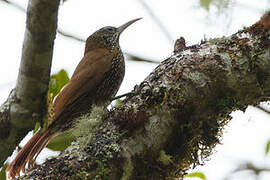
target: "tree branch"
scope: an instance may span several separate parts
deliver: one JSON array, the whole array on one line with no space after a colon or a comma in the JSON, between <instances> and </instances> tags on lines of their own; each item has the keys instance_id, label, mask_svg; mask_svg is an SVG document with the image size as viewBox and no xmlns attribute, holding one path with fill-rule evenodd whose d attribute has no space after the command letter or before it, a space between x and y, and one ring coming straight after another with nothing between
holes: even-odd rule
<instances>
[{"instance_id":1,"label":"tree branch","mask_svg":"<svg viewBox=\"0 0 270 180\"><path fill-rule=\"evenodd\" d=\"M28 131L32 129L37 121L41 121L46 118L47 110L47 92L50 75L51 63L53 51L53 47L56 31L59 0L54 1L40 0L30 0L28 4L25 35L23 45L21 61L16 87L7 100L0 108L0 167L8 156L12 153L16 146L22 139L26 135Z\"/></svg>"},{"instance_id":2,"label":"tree branch","mask_svg":"<svg viewBox=\"0 0 270 180\"><path fill-rule=\"evenodd\" d=\"M224 180L229 180L233 178L231 177L237 173L245 171L249 171L257 177L261 174L265 172L270 172L270 169L268 168L262 168L257 166L250 162L246 162L246 163L241 164L228 175L227 176Z\"/></svg>"},{"instance_id":3,"label":"tree branch","mask_svg":"<svg viewBox=\"0 0 270 180\"><path fill-rule=\"evenodd\" d=\"M119 106L107 113L100 110L94 109L91 114L81 117L73 132L84 132L84 135L79 134L77 142L65 151L58 157L47 161L36 169L27 174L23 179L42 179L46 173L46 179L54 179L58 177L65 179L83 177L89 179L97 178L104 179L172 179L176 177L183 177L187 170L203 163L211 154L215 146L219 143L223 128L231 118L229 114L236 109L244 109L249 105L256 105L261 101L269 97L270 93L270 39L269 25L270 13L267 13L259 22L250 27L240 31L231 36L207 41L200 44L175 50L175 54L161 63L140 85L135 87L135 95L127 97Z\"/></svg>"}]
</instances>

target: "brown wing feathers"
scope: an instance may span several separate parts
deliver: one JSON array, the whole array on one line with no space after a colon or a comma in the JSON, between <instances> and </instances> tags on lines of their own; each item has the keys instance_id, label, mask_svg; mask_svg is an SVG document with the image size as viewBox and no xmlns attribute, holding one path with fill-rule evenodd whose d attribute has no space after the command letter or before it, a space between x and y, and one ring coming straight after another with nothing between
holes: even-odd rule
<instances>
[{"instance_id":1,"label":"brown wing feathers","mask_svg":"<svg viewBox=\"0 0 270 180\"><path fill-rule=\"evenodd\" d=\"M105 49L96 49L93 53L93 51L86 53L84 57L78 65L75 70L72 76L70 81L63 89L56 98L53 105L55 117L56 118L63 112L68 105L75 101L78 97L87 92L91 91L102 79L104 73L110 69L111 65L108 61L109 60L111 61L115 53L112 53Z\"/></svg>"}]
</instances>

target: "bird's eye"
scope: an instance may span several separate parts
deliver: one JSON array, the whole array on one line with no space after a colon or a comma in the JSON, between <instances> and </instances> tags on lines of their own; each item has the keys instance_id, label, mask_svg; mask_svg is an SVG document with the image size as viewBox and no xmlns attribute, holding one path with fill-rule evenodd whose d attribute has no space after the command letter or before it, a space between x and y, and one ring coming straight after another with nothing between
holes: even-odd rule
<instances>
[{"instance_id":1,"label":"bird's eye","mask_svg":"<svg viewBox=\"0 0 270 180\"><path fill-rule=\"evenodd\" d=\"M106 28L110 31L114 31L112 30L115 28L111 27Z\"/></svg>"}]
</instances>

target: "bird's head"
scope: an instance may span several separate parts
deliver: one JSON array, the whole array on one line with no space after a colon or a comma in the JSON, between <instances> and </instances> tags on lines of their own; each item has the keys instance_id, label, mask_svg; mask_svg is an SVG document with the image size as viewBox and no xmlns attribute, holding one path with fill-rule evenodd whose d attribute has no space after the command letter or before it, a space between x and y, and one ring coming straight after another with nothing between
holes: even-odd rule
<instances>
[{"instance_id":1,"label":"bird's head","mask_svg":"<svg viewBox=\"0 0 270 180\"><path fill-rule=\"evenodd\" d=\"M115 47L119 46L119 38L122 32L129 26L135 22L141 19L142 18L138 18L133 20L132 20L124 24L119 27L115 27L109 26L104 27L96 31L96 32L89 36L86 42L85 53L90 50L92 50L98 48L107 48L112 49Z\"/></svg>"}]
</instances>

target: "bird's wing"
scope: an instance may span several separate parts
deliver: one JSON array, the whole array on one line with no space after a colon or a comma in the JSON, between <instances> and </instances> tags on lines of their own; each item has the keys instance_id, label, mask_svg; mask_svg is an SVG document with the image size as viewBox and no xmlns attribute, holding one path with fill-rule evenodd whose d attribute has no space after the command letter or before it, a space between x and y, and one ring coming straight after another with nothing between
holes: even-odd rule
<instances>
[{"instance_id":1,"label":"bird's wing","mask_svg":"<svg viewBox=\"0 0 270 180\"><path fill-rule=\"evenodd\" d=\"M91 92L92 89L95 88L102 79L105 72L106 72L110 69L112 60L115 54L114 52L110 52L108 49L96 49L85 54L83 58L76 68L69 83L64 87L55 99L53 106L54 112L54 118L57 118L69 104L71 104L79 97L87 92Z\"/></svg>"}]
</instances>

